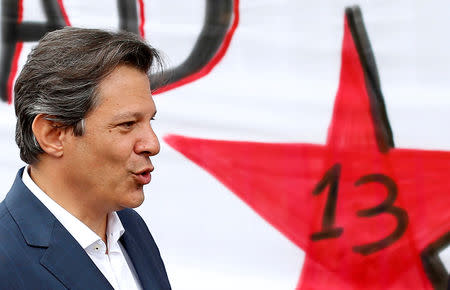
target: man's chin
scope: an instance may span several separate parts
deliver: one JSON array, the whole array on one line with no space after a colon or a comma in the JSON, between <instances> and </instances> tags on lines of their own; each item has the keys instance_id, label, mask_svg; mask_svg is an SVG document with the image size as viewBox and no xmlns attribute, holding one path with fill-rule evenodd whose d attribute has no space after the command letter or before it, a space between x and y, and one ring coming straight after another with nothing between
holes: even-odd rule
<instances>
[{"instance_id":1,"label":"man's chin","mask_svg":"<svg viewBox=\"0 0 450 290\"><path fill-rule=\"evenodd\" d=\"M120 205L121 209L130 208L136 208L138 207L144 202L145 196L143 191L141 187L140 191L139 189L132 193L130 193L128 194L126 199L124 200L122 200L122 202Z\"/></svg>"}]
</instances>

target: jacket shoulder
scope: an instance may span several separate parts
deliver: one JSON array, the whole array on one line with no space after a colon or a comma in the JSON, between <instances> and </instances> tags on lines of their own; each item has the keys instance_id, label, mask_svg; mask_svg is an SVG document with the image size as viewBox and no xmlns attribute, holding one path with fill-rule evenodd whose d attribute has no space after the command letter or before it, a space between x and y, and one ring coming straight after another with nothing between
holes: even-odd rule
<instances>
[{"instance_id":1,"label":"jacket shoulder","mask_svg":"<svg viewBox=\"0 0 450 290\"><path fill-rule=\"evenodd\" d=\"M23 286L21 282L22 279L19 274L20 266L18 262L23 256L22 249L25 244L25 242L18 228L6 207L4 202L0 202L0 207L0 289L18 289Z\"/></svg>"},{"instance_id":2,"label":"jacket shoulder","mask_svg":"<svg viewBox=\"0 0 450 290\"><path fill-rule=\"evenodd\" d=\"M17 248L17 239L21 239L21 242L24 243L24 241L20 231L17 225L8 210L6 206L4 201L0 203L0 249L5 249L3 248L9 249L10 247Z\"/></svg>"}]
</instances>

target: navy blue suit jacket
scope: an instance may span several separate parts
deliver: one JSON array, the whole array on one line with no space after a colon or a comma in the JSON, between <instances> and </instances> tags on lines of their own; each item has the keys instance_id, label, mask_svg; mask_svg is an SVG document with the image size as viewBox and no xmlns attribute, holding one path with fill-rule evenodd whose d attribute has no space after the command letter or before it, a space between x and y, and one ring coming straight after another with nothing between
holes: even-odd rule
<instances>
[{"instance_id":1,"label":"navy blue suit jacket","mask_svg":"<svg viewBox=\"0 0 450 290\"><path fill-rule=\"evenodd\" d=\"M78 243L51 213L28 189L22 181L23 167L18 173L12 187L4 201L0 203L0 289L114 289ZM143 289L171 289L162 259L158 249L146 225L140 216L134 211L130 209L117 212L126 231L120 240L127 252L136 270Z\"/></svg>"}]
</instances>

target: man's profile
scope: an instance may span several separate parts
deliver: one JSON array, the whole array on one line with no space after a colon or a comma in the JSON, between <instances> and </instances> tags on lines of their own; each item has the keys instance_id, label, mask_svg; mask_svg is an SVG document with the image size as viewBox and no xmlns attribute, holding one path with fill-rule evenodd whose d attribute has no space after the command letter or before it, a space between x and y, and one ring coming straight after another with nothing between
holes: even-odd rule
<instances>
[{"instance_id":1,"label":"man's profile","mask_svg":"<svg viewBox=\"0 0 450 290\"><path fill-rule=\"evenodd\" d=\"M154 65L161 65L158 53L136 35L125 32L116 33L99 30L67 27L47 34L31 52L15 84L16 142L19 146L21 159L29 165L18 172L12 188L0 205L0 289L170 289L166 271L158 249L144 221L133 209L144 201L143 185L150 183L153 166L149 158L160 151L158 140L151 126L156 110L151 94L148 72Z\"/></svg>"}]
</instances>

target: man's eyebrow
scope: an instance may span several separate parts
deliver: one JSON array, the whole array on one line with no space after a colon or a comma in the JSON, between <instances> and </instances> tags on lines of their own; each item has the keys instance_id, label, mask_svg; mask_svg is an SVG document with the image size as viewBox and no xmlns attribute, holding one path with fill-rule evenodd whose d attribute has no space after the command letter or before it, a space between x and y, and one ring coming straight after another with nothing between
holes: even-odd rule
<instances>
[{"instance_id":1,"label":"man's eyebrow","mask_svg":"<svg viewBox=\"0 0 450 290\"><path fill-rule=\"evenodd\" d=\"M138 112L122 112L124 113L120 113L114 116L113 119L114 121L119 120L127 119L132 118L138 118L142 116L142 114Z\"/></svg>"},{"instance_id":2,"label":"man's eyebrow","mask_svg":"<svg viewBox=\"0 0 450 290\"><path fill-rule=\"evenodd\" d=\"M139 112L124 112L118 114L113 117L113 121L117 121L126 119L133 118L139 119L143 117L144 115L143 113ZM156 115L157 111L155 109L155 112L151 115L152 119Z\"/></svg>"}]
</instances>

